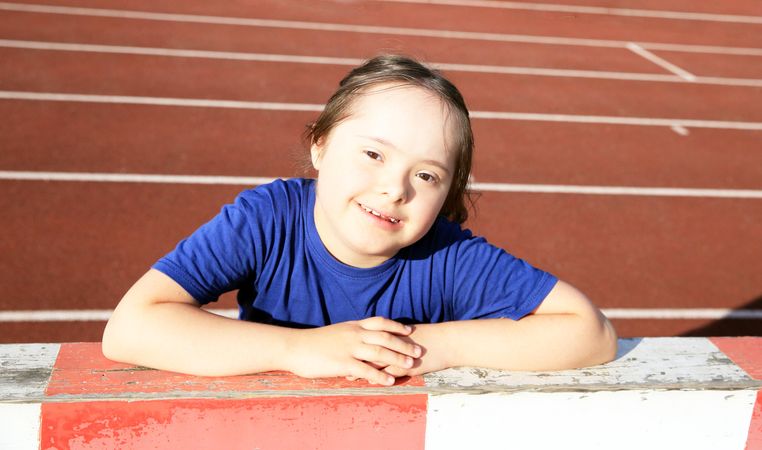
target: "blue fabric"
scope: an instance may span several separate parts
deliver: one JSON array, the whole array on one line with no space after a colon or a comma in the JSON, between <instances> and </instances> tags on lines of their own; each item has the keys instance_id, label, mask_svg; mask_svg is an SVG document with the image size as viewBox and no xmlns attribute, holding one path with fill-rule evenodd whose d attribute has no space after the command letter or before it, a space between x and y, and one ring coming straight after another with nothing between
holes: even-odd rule
<instances>
[{"instance_id":1,"label":"blue fabric","mask_svg":"<svg viewBox=\"0 0 762 450\"><path fill-rule=\"evenodd\" d=\"M402 250L393 258L374 268L357 268L346 265L332 257L321 241L314 224L315 180L293 179L286 181L280 180L240 193L233 204L224 206L217 216L201 227L153 266L176 281L201 304L214 301L224 292L239 289L238 298L241 319L294 327L312 327L376 316L382 316L406 323L426 323L483 318L507 317L516 320L534 311L558 280L553 275L537 269L441 217L420 241Z\"/></svg>"}]
</instances>

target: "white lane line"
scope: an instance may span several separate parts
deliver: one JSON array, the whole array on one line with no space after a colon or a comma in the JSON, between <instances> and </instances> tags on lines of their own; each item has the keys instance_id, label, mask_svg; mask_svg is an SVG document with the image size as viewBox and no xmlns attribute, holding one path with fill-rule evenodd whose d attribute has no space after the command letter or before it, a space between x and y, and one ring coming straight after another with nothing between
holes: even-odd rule
<instances>
[{"instance_id":1,"label":"white lane line","mask_svg":"<svg viewBox=\"0 0 762 450\"><path fill-rule=\"evenodd\" d=\"M625 308L611 308L601 310L608 318L619 319L762 319L762 310L704 309L699 308L695 309L682 308L676 309L647 309Z\"/></svg>"},{"instance_id":2,"label":"white lane line","mask_svg":"<svg viewBox=\"0 0 762 450\"><path fill-rule=\"evenodd\" d=\"M39 181L100 182L133 183L189 184L228 185L253 186L270 183L276 179L271 177L212 176L194 175L141 174L111 173L56 172L8 171L0 171L0 180Z\"/></svg>"},{"instance_id":3,"label":"white lane line","mask_svg":"<svg viewBox=\"0 0 762 450\"><path fill-rule=\"evenodd\" d=\"M685 197L751 199L762 199L762 190L678 188L603 186L526 184L477 182L470 185L471 190L483 192L568 194L587 195L618 195L658 197ZM269 183L277 178L263 177L220 176L141 174L107 173L15 171L0 171L0 180L27 181L99 182L134 183L194 184L253 186Z\"/></svg>"},{"instance_id":4,"label":"white lane line","mask_svg":"<svg viewBox=\"0 0 762 450\"><path fill-rule=\"evenodd\" d=\"M155 97L52 93L12 91L0 91L0 99L15 100L100 103L115 104L130 104L162 106L198 107L290 111L308 111L317 112L322 111L324 105L316 104L259 102L222 100ZM682 126L688 128L728 129L754 131L762 131L762 122L748 122L668 118L651 118L535 113L480 111L470 111L470 118L477 119L531 121L642 126L658 126L663 127Z\"/></svg>"},{"instance_id":5,"label":"white lane line","mask_svg":"<svg viewBox=\"0 0 762 450\"><path fill-rule=\"evenodd\" d=\"M0 39L0 47L53 51L83 52L171 57L233 60L246 61L335 65L352 67L360 64L364 61L359 58L348 58L233 52L145 47L100 45L92 44L47 42ZM432 62L431 65L441 70L482 73L596 79L610 79L614 80L681 83L684 79L675 75L584 70L541 68L506 66L444 63ZM699 84L737 86L762 87L762 79L753 79L714 77L697 77L693 80Z\"/></svg>"},{"instance_id":6,"label":"white lane line","mask_svg":"<svg viewBox=\"0 0 762 450\"><path fill-rule=\"evenodd\" d=\"M704 309L681 308L676 309L603 308L602 312L610 319L644 319L667 320L723 319L744 320L757 320L762 319L762 310ZM111 316L114 310L106 309L93 309L89 310L44 310L0 311L0 323L17 322L94 322L107 321ZM229 318L238 318L238 309L208 309L209 312Z\"/></svg>"},{"instance_id":7,"label":"white lane line","mask_svg":"<svg viewBox=\"0 0 762 450\"><path fill-rule=\"evenodd\" d=\"M658 56L650 52L637 44L631 42L627 44L627 48L631 51L653 63L673 73L686 80L691 82L696 80L696 76Z\"/></svg>"},{"instance_id":8,"label":"white lane line","mask_svg":"<svg viewBox=\"0 0 762 450\"><path fill-rule=\"evenodd\" d=\"M503 112L474 111L470 115L472 119L516 120L577 123L624 125L643 126L662 126L666 127L679 126L694 128L725 129L756 131L762 130L762 123L756 122L740 122L705 120L687 119L653 118L632 117L598 116L561 114Z\"/></svg>"},{"instance_id":9,"label":"white lane line","mask_svg":"<svg viewBox=\"0 0 762 450\"><path fill-rule=\"evenodd\" d=\"M611 15L616 16L704 21L757 24L762 24L762 17L758 16L722 14L659 10L618 8L540 3L529 3L508 1L488 0L376 0L380 1L406 3L429 4L448 5L505 9L570 13L581 14Z\"/></svg>"},{"instance_id":10,"label":"white lane line","mask_svg":"<svg viewBox=\"0 0 762 450\"><path fill-rule=\"evenodd\" d=\"M678 125L674 125L670 127L674 132L682 136L687 136L690 134L688 129L682 126Z\"/></svg>"},{"instance_id":11,"label":"white lane line","mask_svg":"<svg viewBox=\"0 0 762 450\"><path fill-rule=\"evenodd\" d=\"M0 91L0 99L43 101L83 102L92 103L129 104L164 106L201 107L289 111L322 111L324 105L318 104L284 103L199 99L129 96L98 95L78 94L50 93L7 91Z\"/></svg>"},{"instance_id":12,"label":"white lane line","mask_svg":"<svg viewBox=\"0 0 762 450\"><path fill-rule=\"evenodd\" d=\"M361 25L247 18L201 15L162 13L140 11L74 7L0 2L0 10L50 14L104 17L145 20L260 27L373 34L427 37L502 42L511 42L617 48L626 48L627 41L560 37L461 31L383 26ZM755 56L762 56L762 48L727 47L664 43L640 43L645 48L658 48L663 50L684 51Z\"/></svg>"}]
</instances>

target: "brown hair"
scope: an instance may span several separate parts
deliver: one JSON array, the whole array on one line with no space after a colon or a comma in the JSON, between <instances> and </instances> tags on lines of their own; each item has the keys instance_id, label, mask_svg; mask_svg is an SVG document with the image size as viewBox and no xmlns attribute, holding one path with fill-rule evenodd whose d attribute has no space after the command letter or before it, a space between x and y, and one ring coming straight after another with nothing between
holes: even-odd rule
<instances>
[{"instance_id":1,"label":"brown hair","mask_svg":"<svg viewBox=\"0 0 762 450\"><path fill-rule=\"evenodd\" d=\"M327 139L332 129L351 114L350 109L354 100L366 89L375 85L392 82L417 86L437 95L447 107L450 114L454 116L455 138L453 146L458 152L453 180L440 213L452 221L463 223L468 219L468 210L465 203L469 197L468 184L471 167L474 142L468 110L462 96L456 87L437 71L407 57L398 55L381 55L367 61L354 69L340 82L338 90L332 95L322 112L315 122L309 125L305 133L305 140L311 145L317 144Z\"/></svg>"}]
</instances>

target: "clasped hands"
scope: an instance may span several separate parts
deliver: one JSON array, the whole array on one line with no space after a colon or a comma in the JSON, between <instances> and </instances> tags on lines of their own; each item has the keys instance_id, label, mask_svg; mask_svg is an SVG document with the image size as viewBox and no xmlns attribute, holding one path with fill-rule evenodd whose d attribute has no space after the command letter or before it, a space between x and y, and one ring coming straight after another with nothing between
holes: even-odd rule
<instances>
[{"instance_id":1,"label":"clasped hands","mask_svg":"<svg viewBox=\"0 0 762 450\"><path fill-rule=\"evenodd\" d=\"M343 376L350 380L365 379L370 383L389 386L394 384L397 377L415 375L434 370L438 370L445 367L425 367L423 357L428 351L412 339L417 327L404 325L398 322L381 317L373 317L357 321L344 322L313 329L299 330L298 336L292 348L289 370L299 376L310 378Z\"/></svg>"}]
</instances>

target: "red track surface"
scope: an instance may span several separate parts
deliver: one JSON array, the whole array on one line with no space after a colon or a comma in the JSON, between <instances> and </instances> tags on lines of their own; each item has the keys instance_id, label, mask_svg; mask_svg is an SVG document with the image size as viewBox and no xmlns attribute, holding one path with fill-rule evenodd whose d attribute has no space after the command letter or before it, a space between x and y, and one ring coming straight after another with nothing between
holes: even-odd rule
<instances>
[{"instance_id":1,"label":"red track surface","mask_svg":"<svg viewBox=\"0 0 762 450\"><path fill-rule=\"evenodd\" d=\"M478 213L468 226L497 244L579 286L603 308L762 308L762 199L740 199L489 192L478 199ZM0 180L0 311L109 309L156 259L232 199L243 186L226 186ZM303 112L14 100L0 100L0 170L29 171L255 176L299 176L300 131L316 114ZM685 137L667 127L475 119L477 147L474 176L478 182L762 190L762 131L691 128ZM363 58L385 50L401 51L435 62L673 75L668 71L626 49L242 26L0 11L0 39L271 54ZM0 44L0 91L46 92L320 104L326 100L349 66L224 60L9 48ZM107 7L136 11L545 36L681 44L762 48L762 25L381 2L246 2L224 3L192 2L113 2ZM676 82L637 81L451 71L449 75L462 90L472 111L479 111L762 122L762 87ZM666 320L623 319L614 321L621 336L696 334L762 335L761 320ZM651 52L697 76L762 79L762 57L657 50ZM102 322L0 323L0 342L98 340ZM555 3L762 16L757 2L737 1L702 6L686 1L611 3L569 0ZM71 0L54 4L99 8L100 2ZM218 307L234 307L231 294Z\"/></svg>"}]
</instances>

